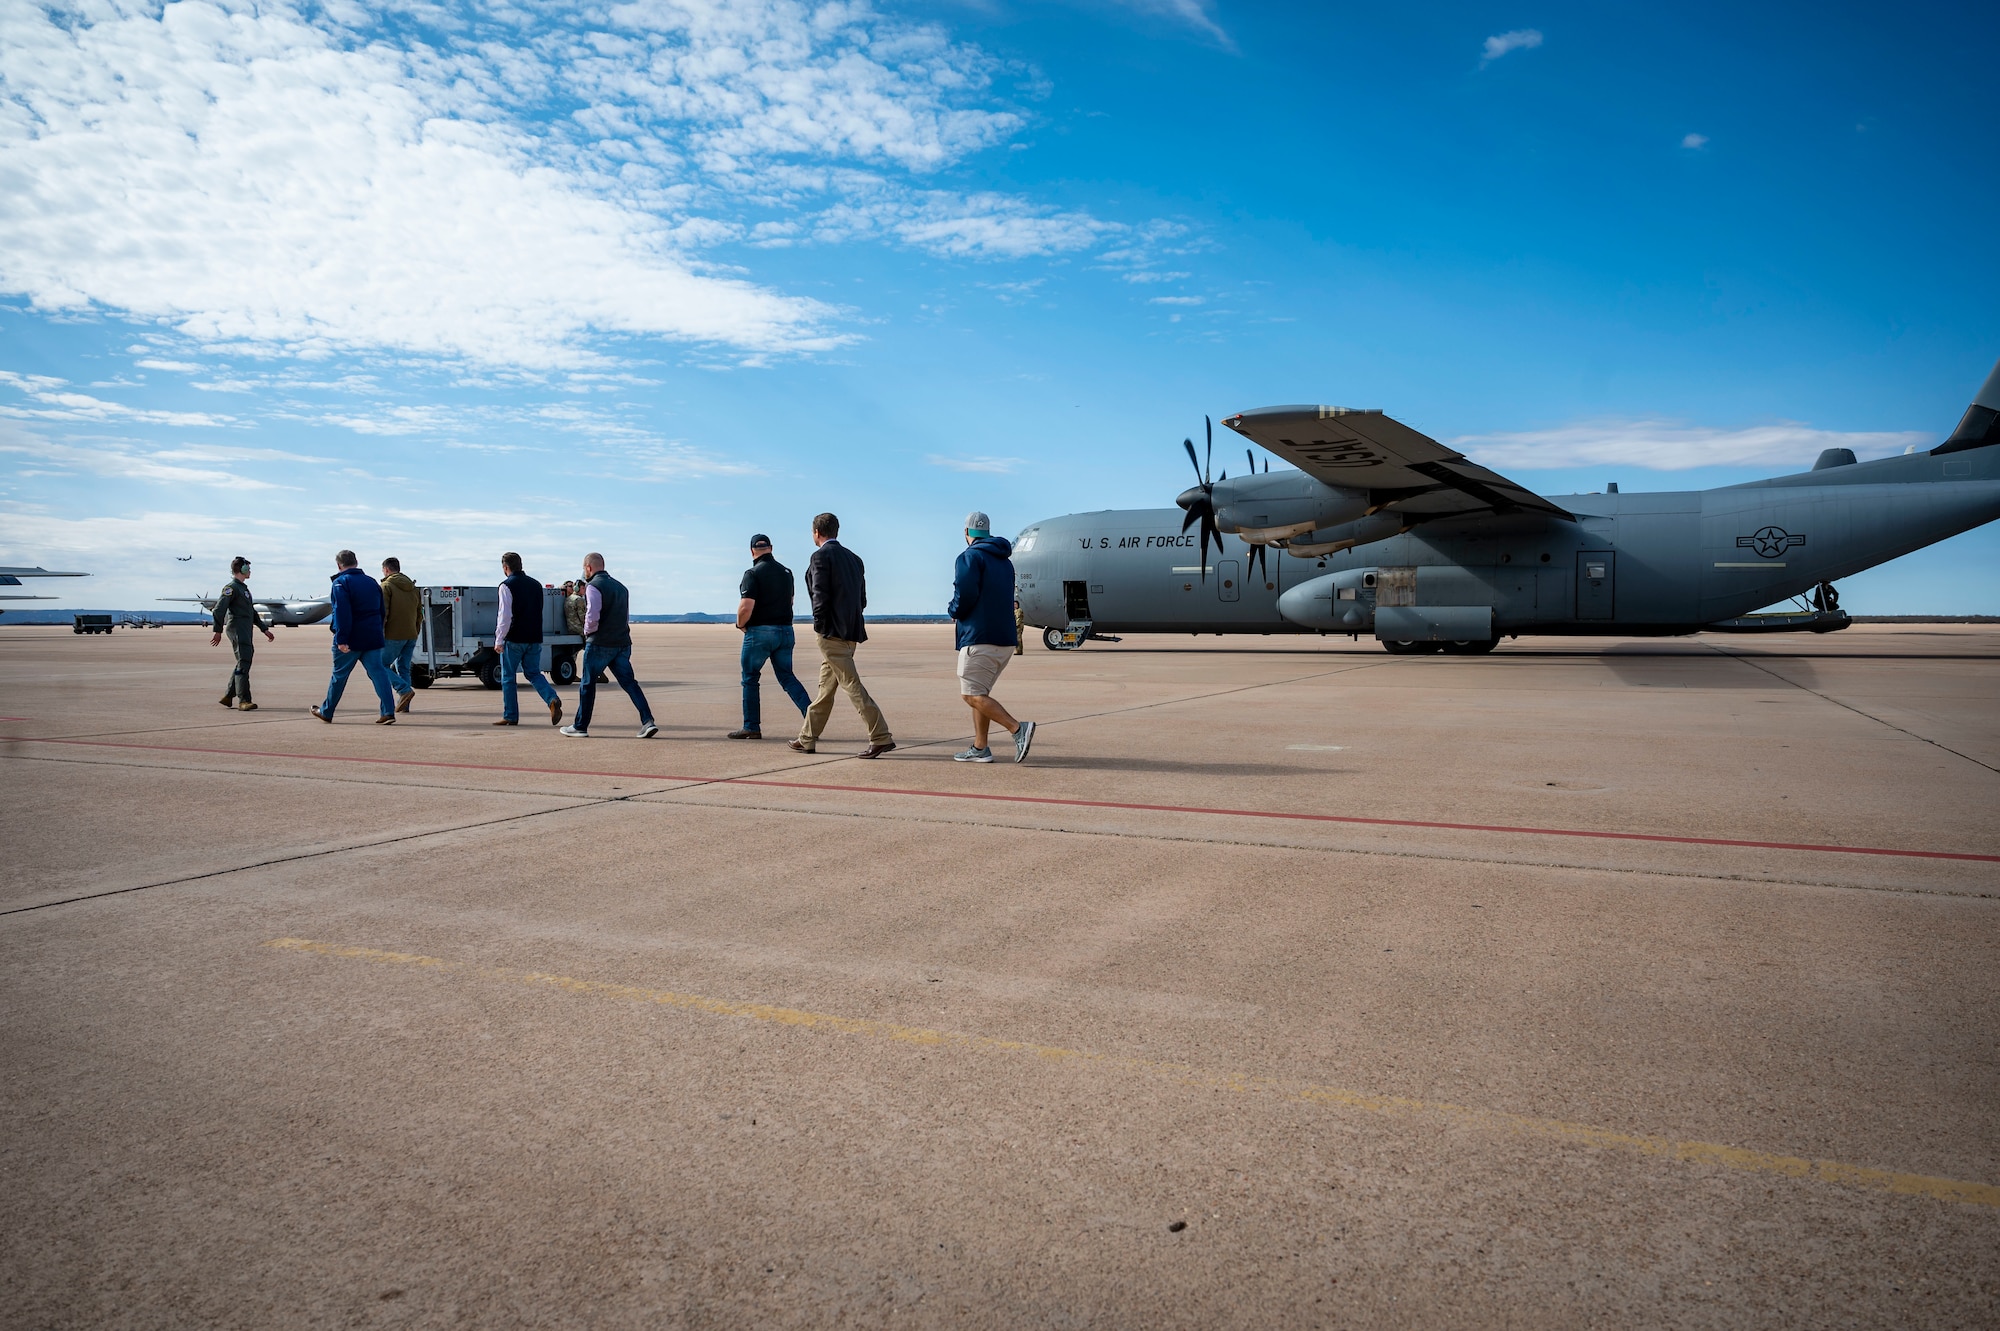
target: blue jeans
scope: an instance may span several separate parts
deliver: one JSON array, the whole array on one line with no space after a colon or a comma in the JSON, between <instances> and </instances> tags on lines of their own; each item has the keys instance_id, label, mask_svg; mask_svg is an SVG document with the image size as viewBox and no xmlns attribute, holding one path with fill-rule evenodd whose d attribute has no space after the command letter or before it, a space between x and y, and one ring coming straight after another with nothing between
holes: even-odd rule
<instances>
[{"instance_id":1,"label":"blue jeans","mask_svg":"<svg viewBox=\"0 0 2000 1331\"><path fill-rule=\"evenodd\" d=\"M333 668L327 695L321 706L321 714L330 720L347 685L349 676L357 663L363 668L374 687L380 703L380 715L393 715L396 700L391 690L390 676L384 666L382 649L378 648L357 652L340 650L337 645L333 650Z\"/></svg>"},{"instance_id":2,"label":"blue jeans","mask_svg":"<svg viewBox=\"0 0 2000 1331\"><path fill-rule=\"evenodd\" d=\"M541 670L543 644L504 642L502 646L501 663L503 719L517 723L519 718L516 672L523 673L545 705L557 702L558 694Z\"/></svg>"},{"instance_id":3,"label":"blue jeans","mask_svg":"<svg viewBox=\"0 0 2000 1331\"><path fill-rule=\"evenodd\" d=\"M596 691L595 676L600 671L607 671L630 698L638 711L642 725L652 723L653 719L648 702L635 678L630 665L631 648L588 645L584 652L579 685L578 710L573 724L577 730L587 732L593 712Z\"/></svg>"},{"instance_id":4,"label":"blue jeans","mask_svg":"<svg viewBox=\"0 0 2000 1331\"><path fill-rule=\"evenodd\" d=\"M778 684L803 715L809 707L811 697L793 672L792 660L795 643L794 628L789 625L750 626L744 630L740 657L742 697L743 730L761 733L760 675L763 665L768 661Z\"/></svg>"},{"instance_id":5,"label":"blue jeans","mask_svg":"<svg viewBox=\"0 0 2000 1331\"><path fill-rule=\"evenodd\" d=\"M416 640L390 640L385 641L383 649L383 664L389 675L393 689L399 695L412 692L411 667Z\"/></svg>"}]
</instances>

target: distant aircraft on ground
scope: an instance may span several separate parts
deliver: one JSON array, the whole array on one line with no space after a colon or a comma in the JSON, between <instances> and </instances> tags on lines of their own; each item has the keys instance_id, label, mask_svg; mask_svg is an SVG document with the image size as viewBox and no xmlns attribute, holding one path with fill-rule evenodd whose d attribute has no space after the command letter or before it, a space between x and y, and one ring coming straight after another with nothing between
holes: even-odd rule
<instances>
[{"instance_id":1,"label":"distant aircraft on ground","mask_svg":"<svg viewBox=\"0 0 2000 1331\"><path fill-rule=\"evenodd\" d=\"M72 577L90 576L85 572L50 571L38 566L0 566L0 588L21 587L25 578ZM29 594L16 594L0 592L0 601L15 601L59 599L55 597Z\"/></svg>"},{"instance_id":2,"label":"distant aircraft on ground","mask_svg":"<svg viewBox=\"0 0 2000 1331\"><path fill-rule=\"evenodd\" d=\"M260 621L268 627L296 627L320 622L330 615L333 606L329 598L306 599L284 597L280 598L252 598L258 608ZM163 602L200 604L205 611L212 613L218 600L216 596L206 596L157 598Z\"/></svg>"},{"instance_id":3,"label":"distant aircraft on ground","mask_svg":"<svg viewBox=\"0 0 2000 1331\"><path fill-rule=\"evenodd\" d=\"M1184 440L1198 483L1177 497L1178 508L1072 514L1032 524L1017 539L1014 558L1023 617L1053 649L1078 647L1094 633L1371 633L1391 652L1486 652L1504 635L1678 635L1705 631L1836 630L1848 626L1832 582L2000 517L2000 365L1996 365L1951 436L1932 450L1861 463L1845 448L1826 449L1808 472L1703 491L1540 497L1377 410L1292 405L1241 412L1222 423L1299 469L1213 479ZM1752 615L1757 608L1810 596L1797 613ZM1268 560L1272 546L1292 557Z\"/></svg>"}]
</instances>

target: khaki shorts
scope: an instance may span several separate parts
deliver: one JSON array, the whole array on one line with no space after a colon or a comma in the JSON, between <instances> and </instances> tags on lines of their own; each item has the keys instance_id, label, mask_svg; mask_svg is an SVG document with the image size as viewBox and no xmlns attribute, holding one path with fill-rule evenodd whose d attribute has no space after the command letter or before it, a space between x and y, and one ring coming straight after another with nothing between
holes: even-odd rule
<instances>
[{"instance_id":1,"label":"khaki shorts","mask_svg":"<svg viewBox=\"0 0 2000 1331\"><path fill-rule=\"evenodd\" d=\"M988 696L1002 671L1013 657L1015 648L1008 646L978 644L960 648L958 652L957 671L961 694L969 697Z\"/></svg>"}]
</instances>

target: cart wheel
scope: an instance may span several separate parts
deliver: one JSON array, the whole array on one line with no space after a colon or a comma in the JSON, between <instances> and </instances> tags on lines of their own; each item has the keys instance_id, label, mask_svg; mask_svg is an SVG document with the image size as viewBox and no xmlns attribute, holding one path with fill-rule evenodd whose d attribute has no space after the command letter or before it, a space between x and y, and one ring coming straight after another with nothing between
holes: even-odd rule
<instances>
[{"instance_id":1,"label":"cart wheel","mask_svg":"<svg viewBox=\"0 0 2000 1331\"><path fill-rule=\"evenodd\" d=\"M411 675L411 681L416 689L428 689L434 683L434 678L428 666L420 664L412 666Z\"/></svg>"},{"instance_id":2,"label":"cart wheel","mask_svg":"<svg viewBox=\"0 0 2000 1331\"><path fill-rule=\"evenodd\" d=\"M556 684L568 686L575 683L579 674L575 654L566 652L556 655L551 672L551 677Z\"/></svg>"},{"instance_id":3,"label":"cart wheel","mask_svg":"<svg viewBox=\"0 0 2000 1331\"><path fill-rule=\"evenodd\" d=\"M477 669L477 676L487 689L498 690L502 687L500 675L499 661L496 657L480 665Z\"/></svg>"}]
</instances>

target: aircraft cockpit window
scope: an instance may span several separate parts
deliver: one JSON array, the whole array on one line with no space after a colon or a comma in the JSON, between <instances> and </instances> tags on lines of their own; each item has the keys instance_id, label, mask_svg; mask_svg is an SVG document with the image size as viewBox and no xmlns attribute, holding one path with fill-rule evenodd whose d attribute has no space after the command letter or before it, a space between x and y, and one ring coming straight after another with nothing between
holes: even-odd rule
<instances>
[{"instance_id":1,"label":"aircraft cockpit window","mask_svg":"<svg viewBox=\"0 0 2000 1331\"><path fill-rule=\"evenodd\" d=\"M1035 546L1039 529L1029 529L1021 534L1015 546L1015 553L1022 554L1032 552Z\"/></svg>"}]
</instances>

